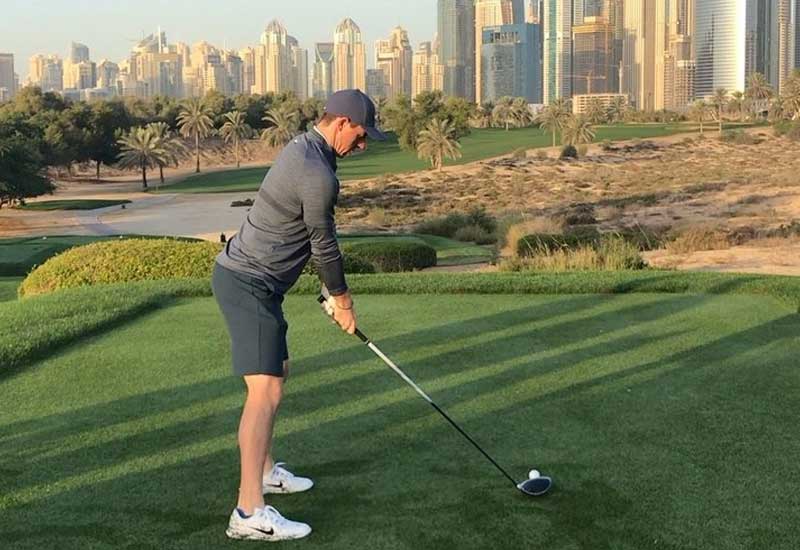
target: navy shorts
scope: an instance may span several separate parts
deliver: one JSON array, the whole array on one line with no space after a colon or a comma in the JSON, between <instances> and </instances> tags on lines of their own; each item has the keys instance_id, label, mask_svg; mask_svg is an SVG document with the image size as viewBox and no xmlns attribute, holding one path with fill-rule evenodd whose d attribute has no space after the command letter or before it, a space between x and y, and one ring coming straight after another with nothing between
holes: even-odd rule
<instances>
[{"instance_id":1,"label":"navy shorts","mask_svg":"<svg viewBox=\"0 0 800 550\"><path fill-rule=\"evenodd\" d=\"M256 277L234 271L215 263L212 279L212 287L214 295L225 319L231 340L233 370L236 375L264 374L283 378L283 362L288 359L288 350L286 337L288 325L284 318L282 308L283 296L274 292L261 280Z\"/></svg>"}]
</instances>

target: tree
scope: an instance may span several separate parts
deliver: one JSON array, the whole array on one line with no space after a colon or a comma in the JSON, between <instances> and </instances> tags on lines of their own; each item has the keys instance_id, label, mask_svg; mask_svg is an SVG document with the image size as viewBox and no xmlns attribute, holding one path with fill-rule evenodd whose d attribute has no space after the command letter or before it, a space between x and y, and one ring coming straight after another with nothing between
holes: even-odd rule
<instances>
[{"instance_id":1,"label":"tree","mask_svg":"<svg viewBox=\"0 0 800 550\"><path fill-rule=\"evenodd\" d=\"M601 124L606 122L606 110L601 101L597 98L593 98L587 103L585 116L593 124Z\"/></svg>"},{"instance_id":2,"label":"tree","mask_svg":"<svg viewBox=\"0 0 800 550\"><path fill-rule=\"evenodd\" d=\"M191 98L184 103L178 118L178 123L181 135L188 138L193 138L195 143L196 167L196 173L200 173L200 143L201 139L206 139L211 133L214 127L212 119L213 112L210 108L206 106L203 100L196 98Z\"/></svg>"},{"instance_id":3,"label":"tree","mask_svg":"<svg viewBox=\"0 0 800 550\"><path fill-rule=\"evenodd\" d=\"M710 111L710 105L704 100L700 99L695 101L692 105L689 111L689 118L700 123L700 134L704 135L704 122Z\"/></svg>"},{"instance_id":4,"label":"tree","mask_svg":"<svg viewBox=\"0 0 800 550\"><path fill-rule=\"evenodd\" d=\"M782 120L786 118L787 114L787 108L786 103L783 96L778 95L774 97L770 103L769 112L768 116L771 122L777 122Z\"/></svg>"},{"instance_id":5,"label":"tree","mask_svg":"<svg viewBox=\"0 0 800 550\"><path fill-rule=\"evenodd\" d=\"M534 122L534 118L529 105L526 99L522 97L518 97L513 99L512 108L513 116L518 126L523 127L528 127Z\"/></svg>"},{"instance_id":6,"label":"tree","mask_svg":"<svg viewBox=\"0 0 800 550\"><path fill-rule=\"evenodd\" d=\"M469 122L472 127L479 128L486 128L491 126L492 118L492 112L495 107L491 104L486 104L477 106L470 117Z\"/></svg>"},{"instance_id":7,"label":"tree","mask_svg":"<svg viewBox=\"0 0 800 550\"><path fill-rule=\"evenodd\" d=\"M25 198L38 196L47 193L52 193L55 188L53 184L46 175L43 159L35 144L19 134L12 136L2 137L7 129L0 129L0 208L5 204L15 202Z\"/></svg>"},{"instance_id":8,"label":"tree","mask_svg":"<svg viewBox=\"0 0 800 550\"><path fill-rule=\"evenodd\" d=\"M164 167L170 165L177 167L181 158L186 155L186 149L182 142L171 132L167 123L163 122L154 122L145 127L158 138L161 149L163 149L163 155L155 159L159 169L161 184L165 182L163 171Z\"/></svg>"},{"instance_id":9,"label":"tree","mask_svg":"<svg viewBox=\"0 0 800 550\"><path fill-rule=\"evenodd\" d=\"M730 111L738 113L740 122L744 122L744 113L746 105L746 101L745 94L741 91L737 90L737 91L732 92L729 100L728 107Z\"/></svg>"},{"instance_id":10,"label":"tree","mask_svg":"<svg viewBox=\"0 0 800 550\"><path fill-rule=\"evenodd\" d=\"M384 111L388 104L387 98L383 96L379 96L374 98L374 102L376 110L376 121L379 126L383 126L385 121L383 115Z\"/></svg>"},{"instance_id":11,"label":"tree","mask_svg":"<svg viewBox=\"0 0 800 550\"><path fill-rule=\"evenodd\" d=\"M711 103L715 110L715 118L717 119L719 126L719 133L722 134L723 128L723 121L722 114L729 102L728 91L724 88L717 88L711 99Z\"/></svg>"},{"instance_id":12,"label":"tree","mask_svg":"<svg viewBox=\"0 0 800 550\"><path fill-rule=\"evenodd\" d=\"M751 105L756 112L755 114L759 119L765 109L765 105L773 95L773 90L764 75L760 73L753 73L748 77L745 89L746 97L751 100Z\"/></svg>"},{"instance_id":13,"label":"tree","mask_svg":"<svg viewBox=\"0 0 800 550\"><path fill-rule=\"evenodd\" d=\"M120 132L128 131L130 127L130 118L125 109L124 104L118 101L98 101L91 104L91 122L87 141L88 157L96 163L96 178L100 180L100 169L102 164L111 164L115 162L120 153L120 149L118 141Z\"/></svg>"},{"instance_id":14,"label":"tree","mask_svg":"<svg viewBox=\"0 0 800 550\"><path fill-rule=\"evenodd\" d=\"M252 136L253 132L252 128L245 122L245 114L236 110L225 115L226 120L220 131L220 133L226 143L233 142L237 168L240 168L240 144L241 140L246 139Z\"/></svg>"},{"instance_id":15,"label":"tree","mask_svg":"<svg viewBox=\"0 0 800 550\"><path fill-rule=\"evenodd\" d=\"M608 119L613 123L621 122L625 118L628 107L627 103L624 97L619 96L615 96L609 105L607 112Z\"/></svg>"},{"instance_id":16,"label":"tree","mask_svg":"<svg viewBox=\"0 0 800 550\"><path fill-rule=\"evenodd\" d=\"M282 107L270 109L262 119L270 125L261 132L261 139L270 147L276 148L286 145L298 133L299 119L299 113L287 107Z\"/></svg>"},{"instance_id":17,"label":"tree","mask_svg":"<svg viewBox=\"0 0 800 550\"><path fill-rule=\"evenodd\" d=\"M562 99L558 99L543 109L539 114L538 121L540 127L547 131L552 133L552 146L556 147L556 136L557 132L561 131L571 115L568 107L569 101Z\"/></svg>"},{"instance_id":18,"label":"tree","mask_svg":"<svg viewBox=\"0 0 800 550\"><path fill-rule=\"evenodd\" d=\"M442 170L443 158L456 159L461 157L460 144L454 136L454 131L452 125L446 121L441 121L437 119L433 119L420 133L417 140L417 148L418 158L430 160L433 169Z\"/></svg>"},{"instance_id":19,"label":"tree","mask_svg":"<svg viewBox=\"0 0 800 550\"><path fill-rule=\"evenodd\" d=\"M564 128L562 140L564 145L569 145L576 146L593 142L595 138L595 132L589 119L583 114L578 116L571 116Z\"/></svg>"},{"instance_id":20,"label":"tree","mask_svg":"<svg viewBox=\"0 0 800 550\"><path fill-rule=\"evenodd\" d=\"M496 125L504 126L507 132L509 129L510 125L516 125L517 119L515 115L513 98L507 96L499 99L492 112L492 119Z\"/></svg>"},{"instance_id":21,"label":"tree","mask_svg":"<svg viewBox=\"0 0 800 550\"><path fill-rule=\"evenodd\" d=\"M793 120L800 119L800 69L795 69L787 80L782 96L784 107Z\"/></svg>"},{"instance_id":22,"label":"tree","mask_svg":"<svg viewBox=\"0 0 800 550\"><path fill-rule=\"evenodd\" d=\"M165 150L161 139L150 128L136 127L120 139L121 152L118 162L119 167L125 169L141 169L143 189L147 191L147 169L156 167L160 163L167 164L168 154Z\"/></svg>"}]
</instances>

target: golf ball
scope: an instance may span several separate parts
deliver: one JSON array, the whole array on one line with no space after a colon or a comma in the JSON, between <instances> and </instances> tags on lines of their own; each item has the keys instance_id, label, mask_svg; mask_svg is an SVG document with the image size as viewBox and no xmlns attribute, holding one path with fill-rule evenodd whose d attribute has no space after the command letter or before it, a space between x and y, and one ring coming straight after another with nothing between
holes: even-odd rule
<instances>
[{"instance_id":1,"label":"golf ball","mask_svg":"<svg viewBox=\"0 0 800 550\"><path fill-rule=\"evenodd\" d=\"M529 472L529 479L536 479L540 477L540 473L538 470L534 469Z\"/></svg>"}]
</instances>

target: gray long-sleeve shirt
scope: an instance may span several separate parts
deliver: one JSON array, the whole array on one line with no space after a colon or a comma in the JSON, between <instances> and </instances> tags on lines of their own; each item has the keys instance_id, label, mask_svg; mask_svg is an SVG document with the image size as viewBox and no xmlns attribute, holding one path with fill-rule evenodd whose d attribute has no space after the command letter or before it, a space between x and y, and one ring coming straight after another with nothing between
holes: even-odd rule
<instances>
[{"instance_id":1,"label":"gray long-sleeve shirt","mask_svg":"<svg viewBox=\"0 0 800 550\"><path fill-rule=\"evenodd\" d=\"M285 294L296 282L309 259L313 256L317 264L321 279L332 295L339 295L347 290L344 274L342 257L336 237L334 210L339 190L339 182L335 174L337 167L335 153L320 132L313 130L293 139L281 152L263 181L254 203L238 233L230 239L216 261L226 268L261 278L276 293Z\"/></svg>"}]
</instances>

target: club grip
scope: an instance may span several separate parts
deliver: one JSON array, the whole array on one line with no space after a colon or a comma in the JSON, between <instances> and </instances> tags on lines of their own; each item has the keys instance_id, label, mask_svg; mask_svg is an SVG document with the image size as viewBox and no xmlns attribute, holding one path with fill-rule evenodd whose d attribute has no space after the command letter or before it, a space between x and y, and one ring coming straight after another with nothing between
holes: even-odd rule
<instances>
[{"instance_id":1,"label":"club grip","mask_svg":"<svg viewBox=\"0 0 800 550\"><path fill-rule=\"evenodd\" d=\"M356 329L355 334L363 343L367 344L371 343L370 342L369 338L365 335L358 329ZM319 295L317 300L321 304L325 303L326 299L323 295Z\"/></svg>"}]
</instances>

